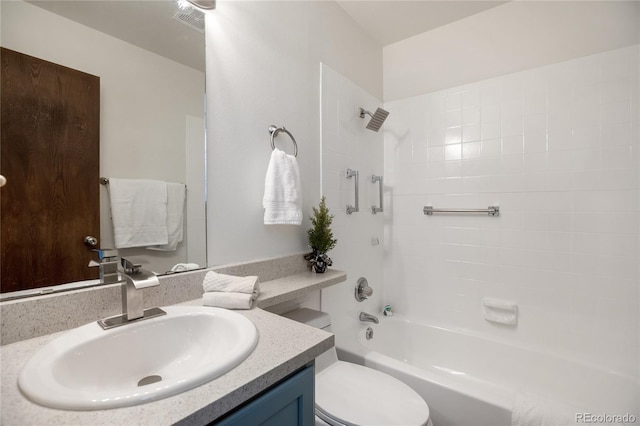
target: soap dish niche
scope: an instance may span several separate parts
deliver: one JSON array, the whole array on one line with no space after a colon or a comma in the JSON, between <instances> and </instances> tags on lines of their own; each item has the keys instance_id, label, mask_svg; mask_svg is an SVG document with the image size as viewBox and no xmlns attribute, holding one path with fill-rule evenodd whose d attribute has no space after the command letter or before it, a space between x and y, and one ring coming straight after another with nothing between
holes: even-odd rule
<instances>
[{"instance_id":1,"label":"soap dish niche","mask_svg":"<svg viewBox=\"0 0 640 426\"><path fill-rule=\"evenodd\" d=\"M488 297L482 299L482 314L484 319L488 321L501 324L514 326L517 325L518 317L518 305L512 301Z\"/></svg>"}]
</instances>

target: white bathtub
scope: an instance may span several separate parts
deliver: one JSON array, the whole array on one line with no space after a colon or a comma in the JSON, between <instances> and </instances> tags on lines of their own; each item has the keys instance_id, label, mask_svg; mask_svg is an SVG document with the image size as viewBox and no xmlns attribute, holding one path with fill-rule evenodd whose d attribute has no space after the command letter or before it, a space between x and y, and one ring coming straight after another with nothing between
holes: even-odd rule
<instances>
[{"instance_id":1,"label":"white bathtub","mask_svg":"<svg viewBox=\"0 0 640 426\"><path fill-rule=\"evenodd\" d=\"M373 339L365 340L365 327L361 328L357 339L339 331L335 334L339 358L371 367L395 376L415 389L428 402L434 426L507 426L511 424L511 413L516 396L522 401L522 395L563 405L566 417L570 415L572 424L579 413L596 416L629 414L633 424L640 424L640 392L638 379L612 373L595 366L498 341L481 338L470 334L439 327L415 323L397 316L388 318L380 317L380 324L370 324L375 333ZM576 424L589 423L577 420Z\"/></svg>"}]
</instances>

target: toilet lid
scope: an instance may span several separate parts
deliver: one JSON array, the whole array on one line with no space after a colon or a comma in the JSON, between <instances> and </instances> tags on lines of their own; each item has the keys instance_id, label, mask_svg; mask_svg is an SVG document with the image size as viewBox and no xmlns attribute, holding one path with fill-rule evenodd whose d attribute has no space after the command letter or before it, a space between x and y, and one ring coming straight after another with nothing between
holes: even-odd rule
<instances>
[{"instance_id":1,"label":"toilet lid","mask_svg":"<svg viewBox=\"0 0 640 426\"><path fill-rule=\"evenodd\" d=\"M340 424L352 426L369 425L409 425L420 426L426 424L429 418L429 408L425 401L410 387L394 377L376 370L348 362L338 361L317 374L315 384L316 409L321 418L327 417L336 421Z\"/></svg>"}]
</instances>

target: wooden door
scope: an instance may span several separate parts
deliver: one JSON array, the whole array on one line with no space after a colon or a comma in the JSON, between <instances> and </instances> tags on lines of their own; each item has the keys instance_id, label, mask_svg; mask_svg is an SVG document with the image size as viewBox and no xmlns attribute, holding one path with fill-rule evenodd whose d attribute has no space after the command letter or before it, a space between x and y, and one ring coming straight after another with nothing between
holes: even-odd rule
<instances>
[{"instance_id":1,"label":"wooden door","mask_svg":"<svg viewBox=\"0 0 640 426\"><path fill-rule=\"evenodd\" d=\"M1 292L7 292L96 278L98 274L97 268L88 268L88 262L96 256L82 243L86 235L99 236L99 145L100 81L98 77L7 49L0 48L1 71L0 114L0 171L7 179L7 184L0 189Z\"/></svg>"}]
</instances>

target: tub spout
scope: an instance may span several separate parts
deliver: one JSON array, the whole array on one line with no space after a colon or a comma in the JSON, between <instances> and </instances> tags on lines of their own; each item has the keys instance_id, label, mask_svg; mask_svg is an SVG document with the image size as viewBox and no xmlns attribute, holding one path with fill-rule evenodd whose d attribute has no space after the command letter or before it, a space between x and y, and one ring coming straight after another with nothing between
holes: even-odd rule
<instances>
[{"instance_id":1,"label":"tub spout","mask_svg":"<svg viewBox=\"0 0 640 426\"><path fill-rule=\"evenodd\" d=\"M363 312L361 312L359 316L359 320L365 322L372 322L376 324L380 323L379 322L378 318L373 315Z\"/></svg>"}]
</instances>

